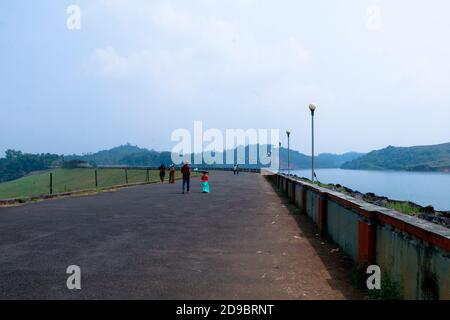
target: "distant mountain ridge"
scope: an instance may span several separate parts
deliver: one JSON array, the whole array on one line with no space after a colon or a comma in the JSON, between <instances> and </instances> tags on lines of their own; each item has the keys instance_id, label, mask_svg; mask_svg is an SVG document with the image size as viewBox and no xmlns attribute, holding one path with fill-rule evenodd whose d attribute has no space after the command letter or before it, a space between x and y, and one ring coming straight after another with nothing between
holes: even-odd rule
<instances>
[{"instance_id":1,"label":"distant mountain ridge","mask_svg":"<svg viewBox=\"0 0 450 320\"><path fill-rule=\"evenodd\" d=\"M106 150L102 150L97 152L81 155L68 155L64 157L66 161L75 160L81 160L89 162L94 164L109 165L116 165L125 164L123 159L127 156L133 154L146 154L150 152L149 150L128 144L126 144Z\"/></svg>"},{"instance_id":2,"label":"distant mountain ridge","mask_svg":"<svg viewBox=\"0 0 450 320\"><path fill-rule=\"evenodd\" d=\"M33 171L62 166L69 161L78 160L84 161L96 166L134 166L157 167L162 164L169 165L172 161L170 152L160 152L127 144L107 150L103 150L95 153L80 155L70 155L64 156L49 154L28 154L13 150L7 150L5 158L0 158L0 182L17 179ZM450 142L437 145L409 147L389 147L366 154L351 152L340 155L327 153L319 154L315 159L316 168L337 168L361 170L389 170L450 172ZM311 167L311 157L291 149L290 156L290 170L308 169ZM288 151L285 147L280 149L280 166L283 170L288 168ZM249 164L248 156L249 146L243 147L241 145L240 149L244 148L246 155L246 164L241 165L254 168L265 167L260 164ZM220 157L224 158L224 153L219 153ZM233 165L216 165L221 167Z\"/></svg>"},{"instance_id":3,"label":"distant mountain ridge","mask_svg":"<svg viewBox=\"0 0 450 320\"><path fill-rule=\"evenodd\" d=\"M380 150L373 151L367 154L352 152L339 155L338 154L324 153L318 155L315 159L316 168L337 168L363 170L392 170L415 171L429 171L450 172L450 143L445 143L437 145L408 147L396 147L390 146ZM91 154L66 156L64 160L72 160L77 159L86 161L96 165L150 166L153 167L163 164L168 165L172 163L170 152L160 152L126 144L121 146ZM290 150L290 160L291 170L309 169L311 165L311 157L294 150ZM282 146L280 153L281 168L288 169L288 150ZM250 167L261 167L261 164L253 165L249 165L248 154L250 146L245 146L246 160L246 165ZM224 159L225 155L223 152L218 155ZM191 155L191 163L193 159L193 155Z\"/></svg>"},{"instance_id":4,"label":"distant mountain ridge","mask_svg":"<svg viewBox=\"0 0 450 320\"><path fill-rule=\"evenodd\" d=\"M332 168L337 168L341 167L344 163L357 159L365 155L364 153L350 152L342 154L337 154L325 153L319 154L317 158L330 163Z\"/></svg>"},{"instance_id":5,"label":"distant mountain ridge","mask_svg":"<svg viewBox=\"0 0 450 320\"><path fill-rule=\"evenodd\" d=\"M356 159L364 155L363 153L349 152L350 153L339 154L323 153L315 156L315 168L339 168L343 164L348 161ZM293 170L310 169L312 160L310 155L306 155L294 150L290 150L290 157L291 169ZM280 151L280 159L282 168L288 168L288 150L282 147Z\"/></svg>"},{"instance_id":6,"label":"distant mountain ridge","mask_svg":"<svg viewBox=\"0 0 450 320\"><path fill-rule=\"evenodd\" d=\"M450 172L450 142L442 144L425 146L403 147L396 147L390 146L380 150L373 151L359 158L347 162L342 165L342 169L371 170L390 170L413 171L427 171Z\"/></svg>"},{"instance_id":7,"label":"distant mountain ridge","mask_svg":"<svg viewBox=\"0 0 450 320\"><path fill-rule=\"evenodd\" d=\"M75 160L81 160L86 161L94 165L103 166L113 165L136 166L149 166L154 167L162 164L169 165L172 161L170 152L160 152L126 144L107 150L103 150L95 153L83 155L70 155L64 157L66 161ZM341 155L326 153L318 155L316 159L316 168L339 168L345 161L354 160L364 154L351 152ZM311 164L311 157L294 150L290 150L290 164L292 170L310 168ZM280 156L281 168L287 169L288 165L288 150L282 147L280 151ZM246 165L250 167L260 167L260 164L254 165L250 165L248 156L250 146L245 146L246 161ZM225 153L222 152L217 155L225 160ZM239 147L231 151L236 153L236 149L244 147ZM191 154L191 163L194 157Z\"/></svg>"}]
</instances>

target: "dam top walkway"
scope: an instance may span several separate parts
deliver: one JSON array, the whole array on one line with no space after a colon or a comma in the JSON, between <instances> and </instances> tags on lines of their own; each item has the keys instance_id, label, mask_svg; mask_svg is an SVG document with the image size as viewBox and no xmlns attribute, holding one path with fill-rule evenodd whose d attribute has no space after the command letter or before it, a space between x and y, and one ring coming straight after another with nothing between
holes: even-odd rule
<instances>
[{"instance_id":1,"label":"dam top walkway","mask_svg":"<svg viewBox=\"0 0 450 320\"><path fill-rule=\"evenodd\" d=\"M182 195L180 185L158 184L132 187L113 192L41 202L18 207L0 208L0 299L360 299L364 296L351 285L352 262L346 257L332 250L335 246L318 237L316 228L305 215L294 215L294 209L263 176L255 173L243 173L235 176L230 172L212 171L210 175L212 194L202 194L199 179L193 179L191 193ZM66 268L74 264L81 268L81 290L68 290Z\"/></svg>"}]
</instances>

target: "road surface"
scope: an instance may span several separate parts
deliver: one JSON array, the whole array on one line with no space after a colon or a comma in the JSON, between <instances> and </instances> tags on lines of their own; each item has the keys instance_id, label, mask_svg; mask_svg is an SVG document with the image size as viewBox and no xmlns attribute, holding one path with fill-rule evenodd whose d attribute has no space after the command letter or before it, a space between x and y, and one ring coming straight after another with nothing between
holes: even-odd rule
<instances>
[{"instance_id":1,"label":"road surface","mask_svg":"<svg viewBox=\"0 0 450 320\"><path fill-rule=\"evenodd\" d=\"M351 286L352 265L348 259L339 253L329 253L336 246L324 242L316 234L316 229L307 217L293 214L292 208L262 175L244 172L236 176L229 172L210 172L212 194L202 194L199 180L192 180L193 189L190 194L181 194L180 181L176 185L160 184L132 187L118 191L42 202L18 207L0 208L0 299L359 299L363 296ZM69 290L66 285L67 277L66 270L71 264L81 267L81 290Z\"/></svg>"}]
</instances>

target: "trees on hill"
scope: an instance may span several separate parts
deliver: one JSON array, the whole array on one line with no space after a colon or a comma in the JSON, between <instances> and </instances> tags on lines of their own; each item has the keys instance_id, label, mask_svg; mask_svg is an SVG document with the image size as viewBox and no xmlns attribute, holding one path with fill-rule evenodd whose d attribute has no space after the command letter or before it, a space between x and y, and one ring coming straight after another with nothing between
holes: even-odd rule
<instances>
[{"instance_id":1,"label":"trees on hill","mask_svg":"<svg viewBox=\"0 0 450 320\"><path fill-rule=\"evenodd\" d=\"M427 146L405 147L396 147L390 146L386 148L368 153L368 154L352 161L345 163L341 168L348 169L373 170L395 170L418 171L437 171L448 172L450 168L450 143L446 143L444 144Z\"/></svg>"},{"instance_id":2,"label":"trees on hill","mask_svg":"<svg viewBox=\"0 0 450 320\"><path fill-rule=\"evenodd\" d=\"M48 169L53 167L60 166L63 160L62 156L46 153L48 154L34 154L22 153L21 151L11 150L7 150L5 158L0 159L0 182L2 182L17 179L31 172Z\"/></svg>"}]
</instances>

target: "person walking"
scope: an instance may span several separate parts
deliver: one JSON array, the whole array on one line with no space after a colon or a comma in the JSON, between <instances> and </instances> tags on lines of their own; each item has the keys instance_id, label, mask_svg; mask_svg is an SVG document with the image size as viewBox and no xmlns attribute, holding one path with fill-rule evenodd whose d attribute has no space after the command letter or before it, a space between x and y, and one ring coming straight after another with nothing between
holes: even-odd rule
<instances>
[{"instance_id":1,"label":"person walking","mask_svg":"<svg viewBox=\"0 0 450 320\"><path fill-rule=\"evenodd\" d=\"M169 168L169 182L170 184L174 184L175 182L175 167L173 163Z\"/></svg>"},{"instance_id":2,"label":"person walking","mask_svg":"<svg viewBox=\"0 0 450 320\"><path fill-rule=\"evenodd\" d=\"M234 165L233 170L233 174L236 175L237 171L237 165Z\"/></svg>"},{"instance_id":3,"label":"person walking","mask_svg":"<svg viewBox=\"0 0 450 320\"><path fill-rule=\"evenodd\" d=\"M161 183L164 183L166 171L166 168L163 163L159 168L160 173L160 177Z\"/></svg>"},{"instance_id":4,"label":"person walking","mask_svg":"<svg viewBox=\"0 0 450 320\"><path fill-rule=\"evenodd\" d=\"M182 192L184 195L185 191L185 187L187 187L187 193L191 192L190 191L190 180L191 168L188 161L185 161L185 163L182 168L181 170L183 182L182 183Z\"/></svg>"}]
</instances>

